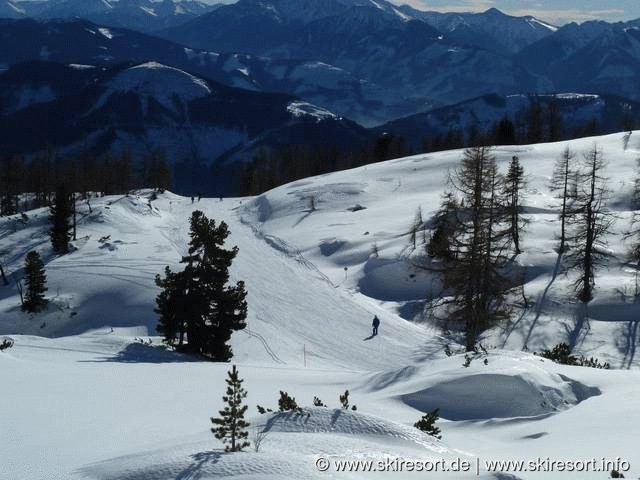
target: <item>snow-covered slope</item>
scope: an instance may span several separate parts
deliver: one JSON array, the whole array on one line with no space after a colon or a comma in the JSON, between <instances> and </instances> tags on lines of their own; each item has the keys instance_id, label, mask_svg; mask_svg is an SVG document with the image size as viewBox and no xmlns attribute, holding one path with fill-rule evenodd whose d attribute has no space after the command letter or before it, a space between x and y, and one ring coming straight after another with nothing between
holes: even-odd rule
<instances>
[{"instance_id":1,"label":"snow-covered slope","mask_svg":"<svg viewBox=\"0 0 640 480\"><path fill-rule=\"evenodd\" d=\"M30 15L40 19L63 19L82 18L106 25L128 28L147 32L181 24L213 9L212 5L195 0L55 0L38 1L42 6Z\"/></svg>"},{"instance_id":2,"label":"snow-covered slope","mask_svg":"<svg viewBox=\"0 0 640 480\"><path fill-rule=\"evenodd\" d=\"M206 81L178 69L166 66L156 62L148 62L127 69L118 74L110 81L107 89L94 108L100 108L110 96L118 93L135 92L143 102L143 113L147 116L148 104L151 99L156 101L166 108L174 111L192 100L204 97L213 92Z\"/></svg>"},{"instance_id":3,"label":"snow-covered slope","mask_svg":"<svg viewBox=\"0 0 640 480\"><path fill-rule=\"evenodd\" d=\"M417 10L405 4L401 9L409 15L427 23L455 38L463 44L473 44L503 52L516 53L531 44L550 35L559 29L556 26L550 25L531 16L516 17L505 14L494 8L481 13L443 13Z\"/></svg>"},{"instance_id":4,"label":"snow-covered slope","mask_svg":"<svg viewBox=\"0 0 640 480\"><path fill-rule=\"evenodd\" d=\"M517 306L512 321L486 332L480 340L487 351L464 358L454 333L438 329L425 306L436 279L412 266L419 254L409 246L409 228L419 206L426 221L437 207L448 170L458 165L460 150L399 159L295 182L253 198L192 200L166 193L151 201L150 192L91 200L92 213L86 204L79 204L78 239L71 254L55 258L50 252L46 209L0 219L0 245L11 286L0 288L0 336L11 336L15 346L0 352L0 383L3 387L0 463L0 478L137 479L183 479L384 478L391 473L364 471L338 473L335 461L371 461L378 470L396 459L430 464L429 478L485 478L573 478L558 470L557 462L583 462L576 478L601 479L615 468L631 479L640 475L636 462L640 425L636 411L640 397L637 349L639 319L633 300L634 270L623 261L627 246L623 235L629 215L629 198L640 150L639 132L561 143L497 148L495 152L501 169L513 155L519 155L528 178L524 199L525 215L530 221L517 262L526 269L525 293L533 305L526 311ZM176 268L186 250L188 217L195 208L230 225L228 244L240 247L230 278L247 282L249 311L247 328L232 335L234 357L248 390L249 420L269 431L260 451L226 455L209 430L209 418L221 408L227 364L207 363L166 350L154 333L155 276L166 264ZM607 170L617 222L609 241L609 262L596 276L596 296L584 313L574 301L572 274L557 272L557 202L546 187L554 161L567 145L580 154L596 142L609 162ZM13 273L20 277L25 253L36 248L45 258L50 305L47 311L29 316L21 311ZM612 371L557 365L530 353L565 340L578 352L611 363ZM440 408L442 441L424 435L411 426L427 411ZM257 414L255 405L276 409L280 390L295 397L305 413ZM502 468L498 477L487 461L524 460L527 471ZM469 472L432 471L436 462L468 462ZM338 396L348 389L356 411L339 409ZM395 470L394 478L424 478L426 473ZM379 336L370 336L373 314L382 319ZM315 395L329 407L310 407ZM556 462L553 472L535 465ZM326 458L330 471L317 471Z\"/></svg>"}]
</instances>

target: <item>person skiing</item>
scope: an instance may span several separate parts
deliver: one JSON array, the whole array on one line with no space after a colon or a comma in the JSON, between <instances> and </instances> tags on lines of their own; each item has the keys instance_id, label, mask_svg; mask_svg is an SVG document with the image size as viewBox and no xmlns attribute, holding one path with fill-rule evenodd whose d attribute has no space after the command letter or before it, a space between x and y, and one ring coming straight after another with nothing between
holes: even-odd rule
<instances>
[{"instance_id":1,"label":"person skiing","mask_svg":"<svg viewBox=\"0 0 640 480\"><path fill-rule=\"evenodd\" d=\"M378 328L380 324L380 321L377 316L374 316L374 318L372 324L373 330L373 334L371 335L376 336L378 333Z\"/></svg>"}]
</instances>

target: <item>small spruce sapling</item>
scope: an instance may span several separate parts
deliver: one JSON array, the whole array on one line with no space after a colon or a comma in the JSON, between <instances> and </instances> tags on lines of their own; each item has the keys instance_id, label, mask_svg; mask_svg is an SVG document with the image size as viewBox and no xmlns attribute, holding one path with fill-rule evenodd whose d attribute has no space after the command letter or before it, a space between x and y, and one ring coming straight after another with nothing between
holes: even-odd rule
<instances>
[{"instance_id":1,"label":"small spruce sapling","mask_svg":"<svg viewBox=\"0 0 640 480\"><path fill-rule=\"evenodd\" d=\"M37 251L30 251L27 255L25 261L25 271L26 293L24 302L22 306L23 310L30 312L37 312L43 309L48 303L43 294L47 291L46 282L46 277L44 264L40 256Z\"/></svg>"},{"instance_id":2,"label":"small spruce sapling","mask_svg":"<svg viewBox=\"0 0 640 480\"><path fill-rule=\"evenodd\" d=\"M339 397L341 404L343 409L348 410L349 408L349 391L345 389L345 393ZM351 409L351 410L355 411L357 410L357 406L352 404Z\"/></svg>"},{"instance_id":3,"label":"small spruce sapling","mask_svg":"<svg viewBox=\"0 0 640 480\"><path fill-rule=\"evenodd\" d=\"M344 394L339 397L342 407L345 410L349 408L349 398L348 400L349 395L349 391L347 390L345 390Z\"/></svg>"},{"instance_id":4,"label":"small spruce sapling","mask_svg":"<svg viewBox=\"0 0 640 480\"><path fill-rule=\"evenodd\" d=\"M280 391L280 397L278 401L279 411L282 412L289 411L293 411L299 414L303 414L304 413L301 407L298 406L296 401L294 397L289 396L287 392Z\"/></svg>"},{"instance_id":5,"label":"small spruce sapling","mask_svg":"<svg viewBox=\"0 0 640 480\"><path fill-rule=\"evenodd\" d=\"M436 409L424 415L419 421L414 424L414 427L438 439L442 439L440 428L435 426L434 423L440 418L439 414L439 410L437 407Z\"/></svg>"},{"instance_id":6,"label":"small spruce sapling","mask_svg":"<svg viewBox=\"0 0 640 480\"><path fill-rule=\"evenodd\" d=\"M468 368L470 365L472 361L472 357L467 354L465 354L465 362L463 363L463 367Z\"/></svg>"},{"instance_id":7,"label":"small spruce sapling","mask_svg":"<svg viewBox=\"0 0 640 480\"><path fill-rule=\"evenodd\" d=\"M216 427L210 429L216 438L220 439L227 444L224 451L231 452L242 451L242 449L251 445L247 442L249 422L244 420L244 415L248 407L242 403L247 394L242 385L243 379L239 379L237 368L233 365L232 370L228 372L226 395L222 397L227 404L224 409L219 411L220 418L215 418L211 417L211 421Z\"/></svg>"}]
</instances>

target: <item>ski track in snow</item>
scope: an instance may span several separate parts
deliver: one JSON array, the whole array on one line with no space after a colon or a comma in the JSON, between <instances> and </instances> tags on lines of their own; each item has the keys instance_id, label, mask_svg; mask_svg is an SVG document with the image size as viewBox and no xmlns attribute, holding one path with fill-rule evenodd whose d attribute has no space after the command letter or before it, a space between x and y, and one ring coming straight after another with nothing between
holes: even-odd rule
<instances>
[{"instance_id":1,"label":"ski track in snow","mask_svg":"<svg viewBox=\"0 0 640 480\"><path fill-rule=\"evenodd\" d=\"M438 206L447 170L457 165L462 152L454 151L405 158L293 182L254 198L190 201L167 192L149 203L150 192L92 200L93 214L83 214L72 253L57 257L50 252L46 208L28 212L28 221L0 217L0 251L6 250L4 268L20 275L25 254L37 248L45 260L51 305L40 314L24 315L15 285L0 290L0 334L12 337L15 346L0 353L0 385L4 385L0 427L0 479L30 479L159 480L224 478L266 480L289 478L387 478L387 474L318 472L314 463L321 454L332 460L436 459L529 460L538 457L569 461L619 457L632 465L625 478L640 477L640 465L635 465L640 434L637 406L640 400L637 348L640 310L631 302L635 272L622 262L627 246L621 235L640 145L634 131L627 150L623 149L623 134L551 144L495 148L499 169L515 154L519 155L529 179L525 195L525 214L532 222L522 236L524 253L516 261L526 268L525 294L536 302L528 311L518 310L515 322L486 331L480 339L488 353L473 354L467 368L454 331L443 332L431 320L424 299L433 279L413 267L420 249L408 248L410 225L419 207L426 225ZM229 455L209 431L209 417L223 407L221 397L228 365L203 362L167 350L155 333L155 277L168 265L175 270L187 249L189 216L195 208L228 225L231 233L226 245L240 247L231 269L231 281L246 281L249 310L246 329L233 333L231 344L248 392L249 418L253 425L268 425L269 432L261 451ZM603 148L619 219L609 243L609 268L596 272L596 298L582 315L573 300L572 275L561 272L556 251L557 206L546 186L554 161L568 143L579 155L596 142ZM597 357L622 370L601 370L557 365L520 349L540 351L562 340L576 344L577 353ZM421 414L440 407L443 441L437 441L412 428ZM309 415L288 413L255 414L255 404L275 409L280 390L289 392ZM504 472L501 477L482 470L478 478L571 478L548 472ZM393 472L393 478L470 478L466 475ZM339 409L338 397L348 388L356 412ZM608 471L571 475L582 480L606 478ZM371 337L372 315L381 317L380 335ZM309 407L318 395L329 407ZM449 358L443 353L446 345L454 352ZM315 209L309 210L309 197L315 198Z\"/></svg>"}]
</instances>

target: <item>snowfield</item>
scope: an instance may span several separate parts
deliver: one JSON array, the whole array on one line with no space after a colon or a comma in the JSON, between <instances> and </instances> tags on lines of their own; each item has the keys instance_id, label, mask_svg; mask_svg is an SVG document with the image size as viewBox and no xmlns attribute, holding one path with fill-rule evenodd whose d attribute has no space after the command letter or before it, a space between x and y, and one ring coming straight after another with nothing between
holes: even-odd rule
<instances>
[{"instance_id":1,"label":"snowfield","mask_svg":"<svg viewBox=\"0 0 640 480\"><path fill-rule=\"evenodd\" d=\"M494 151L502 172L513 155L518 155L527 175L524 203L528 225L517 262L524 275L528 309L516 297L513 319L484 333L480 342L486 350L466 360L455 331L444 331L428 312L428 299L439 291L438 277L416 267L424 250L421 234L414 250L409 230L419 208L426 225L439 205L448 171L459 164L461 150L414 156L296 181L252 198L190 200L167 192L151 201L151 192L91 199L91 207L79 202L78 237L70 254L56 258L50 251L47 208L0 219L0 254L12 285L0 288L0 338L11 337L15 346L0 352L1 418L0 479L80 479L113 480L230 478L240 480L363 478L606 479L614 467L628 478L640 478L640 359L637 355L640 308L634 299L635 269L626 261L629 202L640 154L640 131L625 140L625 134L530 146L497 147ZM167 264L175 270L187 249L189 216L196 208L231 228L227 245L240 247L230 278L247 282L248 328L232 335L234 358L248 393L249 422L268 432L259 450L228 454L210 432L210 419L221 407L228 364L210 363L166 350L155 331L155 277ZM610 205L617 217L613 234L608 237L608 265L597 271L595 297L585 310L577 303L571 286L576 274L565 271L556 251L559 204L547 187L553 164L567 144L580 155L596 143L604 152L612 195ZM14 277L21 278L25 254L38 249L46 265L49 307L33 316L22 312ZM611 363L611 370L558 365L533 354L563 341L573 345L574 352ZM442 440L421 433L412 425L434 408L440 408ZM276 409L281 389L296 398L304 413L258 413L256 405ZM341 410L339 396L348 388L354 410ZM372 316L381 318L380 335L371 337ZM493 468L491 461L523 461ZM312 407L315 395L328 407Z\"/></svg>"}]
</instances>

